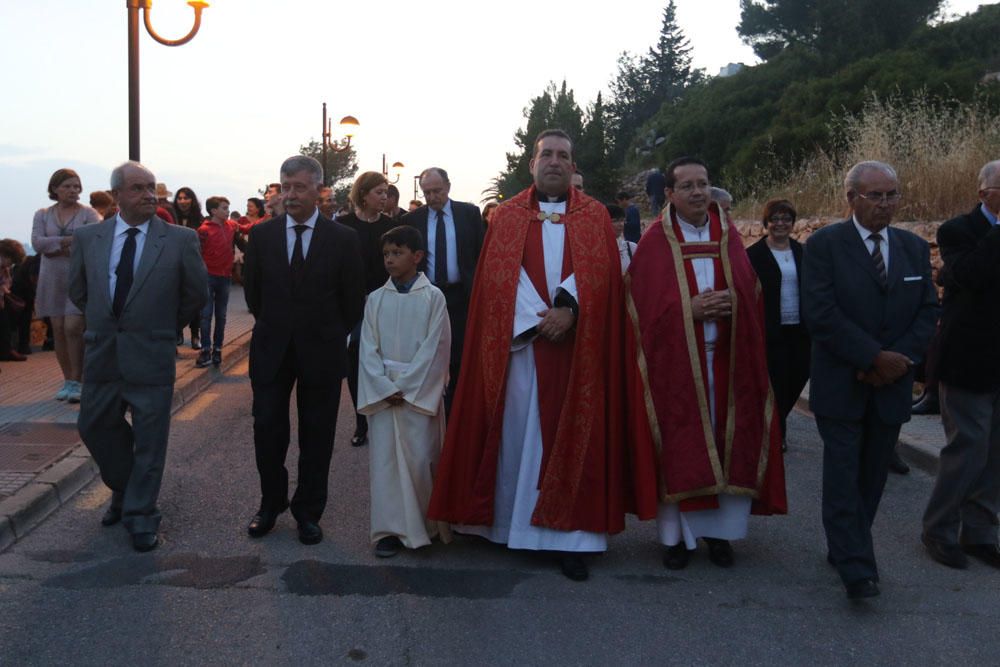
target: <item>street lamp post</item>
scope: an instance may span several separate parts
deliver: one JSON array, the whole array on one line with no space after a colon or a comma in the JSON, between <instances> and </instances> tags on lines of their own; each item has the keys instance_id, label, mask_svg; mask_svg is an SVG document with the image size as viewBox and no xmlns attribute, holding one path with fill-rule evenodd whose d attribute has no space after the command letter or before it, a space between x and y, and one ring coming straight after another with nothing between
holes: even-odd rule
<instances>
[{"instance_id":1,"label":"street lamp post","mask_svg":"<svg viewBox=\"0 0 1000 667\"><path fill-rule=\"evenodd\" d=\"M418 186L420 175L413 175L414 182L413 191L413 198L414 200L418 199Z\"/></svg>"},{"instance_id":2,"label":"street lamp post","mask_svg":"<svg viewBox=\"0 0 1000 667\"><path fill-rule=\"evenodd\" d=\"M342 118L340 122L341 130L345 137L345 141L341 144L332 140L332 133L331 122L327 116L327 104L322 102L322 161L324 186L329 186L327 170L327 148L336 152L343 152L349 150L351 145L351 140L360 123L355 117L349 115Z\"/></svg>"},{"instance_id":3,"label":"street lamp post","mask_svg":"<svg viewBox=\"0 0 1000 667\"><path fill-rule=\"evenodd\" d=\"M155 41L167 46L180 46L193 39L200 27L202 10L208 7L209 3L202 0L190 0L186 3L194 9L194 25L185 37L175 40L168 40L158 35L152 26L150 17L152 0L126 0L128 15L128 83L129 105L129 160L140 161L139 64L139 13L142 9L146 31Z\"/></svg>"},{"instance_id":4,"label":"street lamp post","mask_svg":"<svg viewBox=\"0 0 1000 667\"><path fill-rule=\"evenodd\" d=\"M401 177L401 173L398 171L406 167L403 163L398 161L393 163L391 166L392 169L397 170L395 179L389 181L389 168L387 165L387 158L385 152L382 155L382 173L391 184L397 183Z\"/></svg>"}]
</instances>

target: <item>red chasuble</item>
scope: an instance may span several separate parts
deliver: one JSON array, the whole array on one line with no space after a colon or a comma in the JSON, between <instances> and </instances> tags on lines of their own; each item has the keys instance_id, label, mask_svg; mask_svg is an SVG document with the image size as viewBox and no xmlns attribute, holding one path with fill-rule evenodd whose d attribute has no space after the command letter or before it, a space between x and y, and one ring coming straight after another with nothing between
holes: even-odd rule
<instances>
[{"instance_id":1,"label":"red chasuble","mask_svg":"<svg viewBox=\"0 0 1000 667\"><path fill-rule=\"evenodd\" d=\"M710 208L710 242L684 243L672 206L642 237L625 279L629 329L626 339L630 465L637 514L644 519L655 515L657 502L678 503L684 512L718 507L718 494L750 496L754 514L784 514L787 510L778 416L767 370L762 298L758 281L748 259L739 234L713 203ZM691 260L710 257L715 263L715 288L733 290L733 315L727 320L719 320L713 367L715 387L716 427L712 429L703 327L693 320L691 300L698 292Z\"/></svg>"},{"instance_id":2,"label":"red chasuble","mask_svg":"<svg viewBox=\"0 0 1000 667\"><path fill-rule=\"evenodd\" d=\"M623 399L623 316L621 274L618 251L606 209L600 202L571 189L560 222L566 229L562 277L574 273L578 293L579 315L572 334L558 344L536 338L533 346L538 384L543 456L538 484L539 497L531 519L533 525L566 531L619 532L624 528L622 479ZM495 488L503 422L507 370L513 333L514 305L522 265L541 296L548 302L538 205L534 185L495 209L477 268L466 329L462 367L428 513L432 519L467 525L493 525Z\"/></svg>"}]
</instances>

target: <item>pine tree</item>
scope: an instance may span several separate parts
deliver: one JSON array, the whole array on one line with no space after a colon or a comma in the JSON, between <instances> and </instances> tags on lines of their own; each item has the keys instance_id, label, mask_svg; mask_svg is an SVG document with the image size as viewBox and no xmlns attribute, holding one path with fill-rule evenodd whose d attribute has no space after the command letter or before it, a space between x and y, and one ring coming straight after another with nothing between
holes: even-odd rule
<instances>
[{"instance_id":1,"label":"pine tree","mask_svg":"<svg viewBox=\"0 0 1000 667\"><path fill-rule=\"evenodd\" d=\"M326 183L334 187L341 181L353 178L358 168L356 161L357 156L354 148L350 147L345 151L326 150L325 179ZM314 158L322 164L323 160L322 144L311 138L308 144L300 146L299 154Z\"/></svg>"},{"instance_id":2,"label":"pine tree","mask_svg":"<svg viewBox=\"0 0 1000 667\"><path fill-rule=\"evenodd\" d=\"M616 173L611 164L610 157L610 145L607 121L607 114L601 93L598 93L596 101L588 109L584 126L575 148L575 159L579 170L584 173L586 192L592 196L608 201L612 199L617 189Z\"/></svg>"},{"instance_id":3,"label":"pine tree","mask_svg":"<svg viewBox=\"0 0 1000 667\"><path fill-rule=\"evenodd\" d=\"M624 160L627 148L634 141L637 130L666 103L673 103L679 100L689 86L701 79L701 73L692 69L689 43L676 20L676 9L674 0L669 0L664 10L660 34L656 45L650 48L645 56L638 58L626 52L619 57L617 77L610 84L613 98L610 108L613 130L614 145L612 157L617 164Z\"/></svg>"}]
</instances>

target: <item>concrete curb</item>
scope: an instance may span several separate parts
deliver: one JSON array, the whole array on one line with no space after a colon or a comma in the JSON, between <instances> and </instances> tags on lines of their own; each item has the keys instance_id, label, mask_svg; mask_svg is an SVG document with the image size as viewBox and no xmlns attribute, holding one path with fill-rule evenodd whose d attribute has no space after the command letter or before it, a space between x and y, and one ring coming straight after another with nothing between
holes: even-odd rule
<instances>
[{"instance_id":1,"label":"concrete curb","mask_svg":"<svg viewBox=\"0 0 1000 667\"><path fill-rule=\"evenodd\" d=\"M898 440L900 455L910 463L923 471L936 476L939 466L939 449L922 442L918 439L910 436L901 430ZM800 396L797 400L795 409L810 417L815 417L808 406L808 397Z\"/></svg>"},{"instance_id":2,"label":"concrete curb","mask_svg":"<svg viewBox=\"0 0 1000 667\"><path fill-rule=\"evenodd\" d=\"M0 553L22 539L57 509L93 480L99 473L98 467L81 442L63 458L41 473L34 480L0 503ZM223 347L223 362L219 369L189 369L179 374L175 386L171 415L176 414L231 368L248 356L251 334L248 330Z\"/></svg>"}]
</instances>

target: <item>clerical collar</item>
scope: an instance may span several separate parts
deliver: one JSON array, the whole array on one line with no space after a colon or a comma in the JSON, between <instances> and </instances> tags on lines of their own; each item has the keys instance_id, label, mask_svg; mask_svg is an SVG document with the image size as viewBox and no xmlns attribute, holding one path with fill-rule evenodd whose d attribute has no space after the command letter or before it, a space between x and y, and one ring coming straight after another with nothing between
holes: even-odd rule
<instances>
[{"instance_id":1,"label":"clerical collar","mask_svg":"<svg viewBox=\"0 0 1000 667\"><path fill-rule=\"evenodd\" d=\"M393 279L393 284L398 292L404 294L408 293L419 278L421 274L418 272L409 280L404 282L400 282Z\"/></svg>"},{"instance_id":2,"label":"clerical collar","mask_svg":"<svg viewBox=\"0 0 1000 667\"><path fill-rule=\"evenodd\" d=\"M536 188L535 195L536 193L536 198L539 202L550 203L561 203L567 201L568 193L564 193L557 197L552 197L541 191Z\"/></svg>"}]
</instances>

